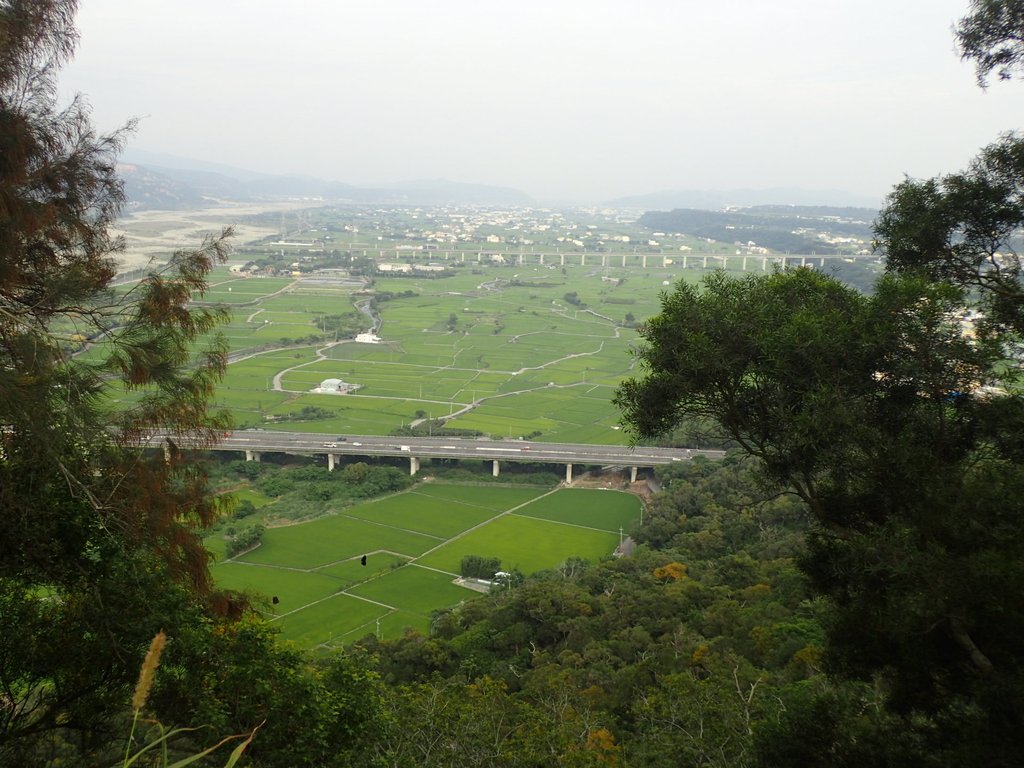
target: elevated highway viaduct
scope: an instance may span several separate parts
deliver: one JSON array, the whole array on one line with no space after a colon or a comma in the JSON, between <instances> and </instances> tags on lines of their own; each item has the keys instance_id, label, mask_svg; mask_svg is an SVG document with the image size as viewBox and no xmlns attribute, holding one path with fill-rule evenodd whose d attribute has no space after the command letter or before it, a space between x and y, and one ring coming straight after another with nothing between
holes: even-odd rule
<instances>
[{"instance_id":1,"label":"elevated highway viaduct","mask_svg":"<svg viewBox=\"0 0 1024 768\"><path fill-rule=\"evenodd\" d=\"M492 475L498 476L502 461L564 464L566 468L566 482L572 482L573 465L625 466L630 468L631 480L635 481L638 468L669 464L702 456L712 459L722 459L725 451L636 446L631 448L625 446L538 442L515 440L489 440L441 437L415 437L332 435L261 430L246 430L226 433L214 450L244 452L246 460L259 461L262 453L280 453L300 455L327 455L328 469L333 470L340 456L382 456L408 458L411 474L416 474L423 458L475 459L492 461ZM162 435L154 435L149 441L155 446L166 438ZM185 448L192 447L187 440L178 440L178 446Z\"/></svg>"}]
</instances>

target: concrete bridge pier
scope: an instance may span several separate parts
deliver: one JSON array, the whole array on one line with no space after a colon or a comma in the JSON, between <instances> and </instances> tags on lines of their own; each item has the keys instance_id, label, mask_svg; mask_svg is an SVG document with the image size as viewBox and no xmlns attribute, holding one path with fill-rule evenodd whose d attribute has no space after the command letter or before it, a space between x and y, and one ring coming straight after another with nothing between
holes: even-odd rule
<instances>
[{"instance_id":1,"label":"concrete bridge pier","mask_svg":"<svg viewBox=\"0 0 1024 768\"><path fill-rule=\"evenodd\" d=\"M643 254L641 258L642 264L642 268L647 268L647 255Z\"/></svg>"},{"instance_id":2,"label":"concrete bridge pier","mask_svg":"<svg viewBox=\"0 0 1024 768\"><path fill-rule=\"evenodd\" d=\"M626 255L627 254L623 253L622 258L622 262L621 266L624 267L626 266Z\"/></svg>"},{"instance_id":3,"label":"concrete bridge pier","mask_svg":"<svg viewBox=\"0 0 1024 768\"><path fill-rule=\"evenodd\" d=\"M573 466L570 462L566 466L566 475L565 480L566 484L571 484L573 477Z\"/></svg>"},{"instance_id":4,"label":"concrete bridge pier","mask_svg":"<svg viewBox=\"0 0 1024 768\"><path fill-rule=\"evenodd\" d=\"M825 264L825 258L823 257L821 257L819 266L823 268L824 268Z\"/></svg>"},{"instance_id":5,"label":"concrete bridge pier","mask_svg":"<svg viewBox=\"0 0 1024 768\"><path fill-rule=\"evenodd\" d=\"M702 267L702 269L707 269L707 264L708 258L706 254L703 258Z\"/></svg>"},{"instance_id":6,"label":"concrete bridge pier","mask_svg":"<svg viewBox=\"0 0 1024 768\"><path fill-rule=\"evenodd\" d=\"M500 465L499 460L495 459L492 462L492 477L498 477L500 472Z\"/></svg>"},{"instance_id":7,"label":"concrete bridge pier","mask_svg":"<svg viewBox=\"0 0 1024 768\"><path fill-rule=\"evenodd\" d=\"M584 253L582 254L581 255L581 266L586 266L586 254Z\"/></svg>"},{"instance_id":8,"label":"concrete bridge pier","mask_svg":"<svg viewBox=\"0 0 1024 768\"><path fill-rule=\"evenodd\" d=\"M260 452L249 450L245 450L245 461L251 461L260 462L261 456Z\"/></svg>"},{"instance_id":9,"label":"concrete bridge pier","mask_svg":"<svg viewBox=\"0 0 1024 768\"><path fill-rule=\"evenodd\" d=\"M420 462L419 458L414 456L410 456L410 475L412 476L416 475L420 467Z\"/></svg>"},{"instance_id":10,"label":"concrete bridge pier","mask_svg":"<svg viewBox=\"0 0 1024 768\"><path fill-rule=\"evenodd\" d=\"M747 269L747 258L748 257L744 256L742 262L742 271L746 271Z\"/></svg>"},{"instance_id":11,"label":"concrete bridge pier","mask_svg":"<svg viewBox=\"0 0 1024 768\"><path fill-rule=\"evenodd\" d=\"M630 483L634 483L637 481L638 471L638 466L630 466Z\"/></svg>"},{"instance_id":12,"label":"concrete bridge pier","mask_svg":"<svg viewBox=\"0 0 1024 768\"><path fill-rule=\"evenodd\" d=\"M682 266L683 266L683 270L685 270L689 267L687 267L688 262L688 258L685 254L683 257L683 261Z\"/></svg>"},{"instance_id":13,"label":"concrete bridge pier","mask_svg":"<svg viewBox=\"0 0 1024 768\"><path fill-rule=\"evenodd\" d=\"M329 453L327 454L328 464L328 471L334 471L336 464L336 455Z\"/></svg>"},{"instance_id":14,"label":"concrete bridge pier","mask_svg":"<svg viewBox=\"0 0 1024 768\"><path fill-rule=\"evenodd\" d=\"M806 256L801 256L801 267L805 267L806 265Z\"/></svg>"},{"instance_id":15,"label":"concrete bridge pier","mask_svg":"<svg viewBox=\"0 0 1024 768\"><path fill-rule=\"evenodd\" d=\"M767 271L767 258L765 257L763 258L762 259L762 265L761 267L762 271Z\"/></svg>"},{"instance_id":16,"label":"concrete bridge pier","mask_svg":"<svg viewBox=\"0 0 1024 768\"><path fill-rule=\"evenodd\" d=\"M565 256L564 254L560 254L560 265L563 266L565 265Z\"/></svg>"}]
</instances>

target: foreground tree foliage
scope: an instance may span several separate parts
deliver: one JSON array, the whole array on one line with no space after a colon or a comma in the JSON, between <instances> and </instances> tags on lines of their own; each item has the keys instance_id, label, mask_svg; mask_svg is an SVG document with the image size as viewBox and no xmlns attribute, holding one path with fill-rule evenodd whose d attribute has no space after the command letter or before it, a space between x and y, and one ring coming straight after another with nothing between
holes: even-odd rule
<instances>
[{"instance_id":1,"label":"foreground tree foliage","mask_svg":"<svg viewBox=\"0 0 1024 768\"><path fill-rule=\"evenodd\" d=\"M994 70L1000 80L1007 80L1019 75L1024 65L1024 3L1019 0L972 0L971 13L959 21L956 30L957 41L961 49L962 57L975 62L978 83L984 87Z\"/></svg>"},{"instance_id":2,"label":"foreground tree foliage","mask_svg":"<svg viewBox=\"0 0 1024 768\"><path fill-rule=\"evenodd\" d=\"M187 627L207 625L232 605L210 590L207 555L198 534L219 512L200 468L175 449L174 438L184 435L210 443L227 426L223 416L209 412L206 405L225 362L223 347L209 334L223 317L217 309L195 311L188 306L213 264L225 254L225 233L209 237L199 249L182 251L135 286L114 287L116 260L124 245L109 233L124 198L113 163L124 134L96 135L81 98L60 109L55 103L55 75L74 47L74 3L66 0L5 0L0 3L0 510L0 765L109 764L109 748L124 738L123 717L148 640L163 627L173 649ZM141 452L136 443L153 432L170 435L165 456ZM112 399L127 393L132 403L111 410Z\"/></svg>"},{"instance_id":3,"label":"foreground tree foliage","mask_svg":"<svg viewBox=\"0 0 1024 768\"><path fill-rule=\"evenodd\" d=\"M681 283L663 302L663 312L640 331L645 343L639 354L647 376L625 382L616 397L627 421L641 438L661 434L681 418L712 418L746 453L760 460L766 480L803 500L814 524L801 565L816 590L831 601L825 665L840 680L878 681L885 692L884 703L919 740L933 764L1017 764L1022 757L1015 729L1024 710L1021 630L1024 618L1013 595L1024 585L1023 457L1019 436L1024 423L1024 402L983 385L1006 383L1005 334L966 334L962 322L969 289L986 292L986 280L934 281L925 276L891 274L880 281L873 297L863 296L814 271L803 269L763 277L733 278L717 273L700 288Z\"/></svg>"},{"instance_id":4,"label":"foreground tree foliage","mask_svg":"<svg viewBox=\"0 0 1024 768\"><path fill-rule=\"evenodd\" d=\"M926 180L909 179L896 186L876 223L876 234L885 251L890 272L925 275L930 280L946 282L966 289L983 314L976 324L976 333L1000 336L1010 329L1019 335L1024 331L1024 290L1022 286L1021 231L1024 226L1024 138L1011 132L984 149L966 171Z\"/></svg>"},{"instance_id":5,"label":"foreground tree foliage","mask_svg":"<svg viewBox=\"0 0 1024 768\"><path fill-rule=\"evenodd\" d=\"M201 466L175 445L182 436L211 446L227 425L226 417L207 408L225 364L225 349L214 333L225 312L215 307L197 310L190 302L204 291L210 268L226 254L227 231L210 236L198 249L182 251L135 285L114 285L122 242L109 233L125 199L114 162L125 132L97 136L81 98L60 109L55 102L55 75L74 49L74 0L0 0L0 543L0 766L121 764L131 720L128 704L149 641L162 628L168 644L144 717L187 728L167 747L180 756L195 754L221 736L260 730L246 757L260 766L345 766L364 763L381 729L384 711L371 661L353 653L315 661L278 645L275 632L248 611L244 599L212 590L202 532L221 512ZM154 433L165 436L155 451L137 447Z\"/></svg>"}]
</instances>

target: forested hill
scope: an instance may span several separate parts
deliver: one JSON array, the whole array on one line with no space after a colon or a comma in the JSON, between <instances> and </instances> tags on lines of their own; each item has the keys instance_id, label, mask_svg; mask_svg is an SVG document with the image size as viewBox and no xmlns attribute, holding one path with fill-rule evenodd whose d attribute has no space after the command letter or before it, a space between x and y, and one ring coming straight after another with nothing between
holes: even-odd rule
<instances>
[{"instance_id":1,"label":"forested hill","mask_svg":"<svg viewBox=\"0 0 1024 768\"><path fill-rule=\"evenodd\" d=\"M753 723L778 722L796 692L826 683L819 673L824 634L819 620L823 605L810 599L794 560L804 551L805 509L793 496L764 497L753 461L731 459L721 463L696 460L659 471L666 490L654 498L634 536L639 545L632 556L592 563L573 559L554 570L536 574L517 587L465 603L435 618L429 638L413 632L396 641L377 642L371 633L351 652L377 658L381 685L374 694L398 730L377 743L375 755L392 765L597 766L749 766L754 748ZM843 692L859 705L862 690L854 685Z\"/></svg>"},{"instance_id":2,"label":"forested hill","mask_svg":"<svg viewBox=\"0 0 1024 768\"><path fill-rule=\"evenodd\" d=\"M832 241L839 238L855 238L869 242L872 236L872 223L878 212L867 208L833 208L825 206L759 206L749 208L721 211L686 209L647 212L639 220L639 224L654 231L681 233L726 243L750 243L784 253L807 254L831 254L844 250Z\"/></svg>"}]
</instances>

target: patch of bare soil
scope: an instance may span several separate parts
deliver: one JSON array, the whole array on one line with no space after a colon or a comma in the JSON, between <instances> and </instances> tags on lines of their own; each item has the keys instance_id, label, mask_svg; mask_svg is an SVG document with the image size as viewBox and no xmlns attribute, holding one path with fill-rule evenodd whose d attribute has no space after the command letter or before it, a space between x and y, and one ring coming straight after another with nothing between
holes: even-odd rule
<instances>
[{"instance_id":1,"label":"patch of bare soil","mask_svg":"<svg viewBox=\"0 0 1024 768\"><path fill-rule=\"evenodd\" d=\"M640 497L646 506L653 494L650 488L645 480L639 480L633 484L628 481L628 474L621 472L613 472L593 474L588 472L573 479L571 487L582 488L613 489L628 492Z\"/></svg>"}]
</instances>

